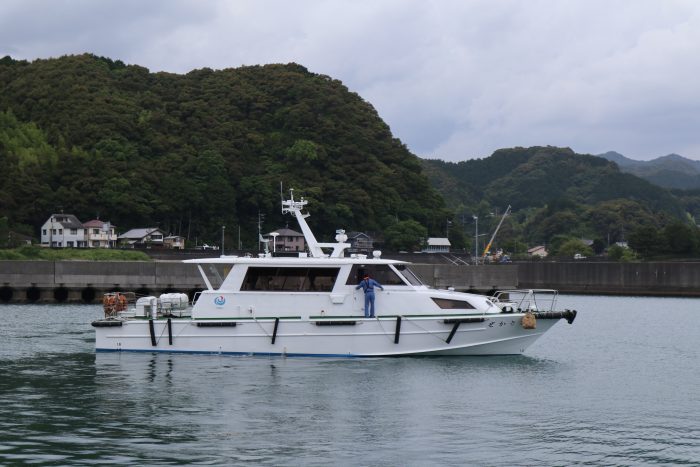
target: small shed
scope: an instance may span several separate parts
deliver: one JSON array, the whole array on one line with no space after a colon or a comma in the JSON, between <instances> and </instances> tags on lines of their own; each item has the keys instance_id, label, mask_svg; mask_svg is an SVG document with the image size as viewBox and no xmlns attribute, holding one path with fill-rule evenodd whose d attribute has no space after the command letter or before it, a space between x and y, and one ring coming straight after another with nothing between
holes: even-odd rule
<instances>
[{"instance_id":1,"label":"small shed","mask_svg":"<svg viewBox=\"0 0 700 467\"><path fill-rule=\"evenodd\" d=\"M427 239L427 243L426 247L423 251L427 253L449 253L451 244L448 238L436 237L431 237Z\"/></svg>"},{"instance_id":2,"label":"small shed","mask_svg":"<svg viewBox=\"0 0 700 467\"><path fill-rule=\"evenodd\" d=\"M545 246L541 245L533 247L527 250L529 256L534 256L544 257L548 256L548 253Z\"/></svg>"}]
</instances>

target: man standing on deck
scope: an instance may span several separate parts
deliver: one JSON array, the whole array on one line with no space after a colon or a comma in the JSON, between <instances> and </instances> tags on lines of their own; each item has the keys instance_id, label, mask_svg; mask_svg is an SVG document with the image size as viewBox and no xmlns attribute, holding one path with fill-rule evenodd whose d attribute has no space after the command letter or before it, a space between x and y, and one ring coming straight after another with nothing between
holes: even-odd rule
<instances>
[{"instance_id":1,"label":"man standing on deck","mask_svg":"<svg viewBox=\"0 0 700 467\"><path fill-rule=\"evenodd\" d=\"M369 317L371 318L375 317L375 297L374 288L377 287L384 291L383 286L373 279L371 279L369 275L365 275L364 278L356 288L356 290L362 288L364 291L365 302L364 313L365 318Z\"/></svg>"}]
</instances>

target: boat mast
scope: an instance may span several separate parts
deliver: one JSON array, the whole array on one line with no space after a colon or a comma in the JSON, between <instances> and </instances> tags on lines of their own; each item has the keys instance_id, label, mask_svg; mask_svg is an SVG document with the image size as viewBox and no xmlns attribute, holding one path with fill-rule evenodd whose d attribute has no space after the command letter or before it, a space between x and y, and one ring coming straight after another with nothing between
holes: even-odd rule
<instances>
[{"instance_id":1,"label":"boat mast","mask_svg":"<svg viewBox=\"0 0 700 467\"><path fill-rule=\"evenodd\" d=\"M293 197L293 189L290 189L290 200L282 200L282 214L291 213L295 216L305 238L312 257L323 257L324 255L313 233L305 220L305 218L309 216L309 214L303 214L302 209L309 203L302 197L300 201L295 201Z\"/></svg>"},{"instance_id":2,"label":"boat mast","mask_svg":"<svg viewBox=\"0 0 700 467\"><path fill-rule=\"evenodd\" d=\"M319 243L305 220L310 214L303 214L302 209L309 203L302 197L299 201L295 201L293 197L293 189L290 189L290 200L282 200L282 214L291 213L295 216L307 243L311 257L318 258L328 256L323 252L322 247L329 248L333 248L333 252L329 256L337 258L343 256L343 251L352 245L343 242L348 238L344 235L344 231L337 231L336 239L339 243Z\"/></svg>"}]
</instances>

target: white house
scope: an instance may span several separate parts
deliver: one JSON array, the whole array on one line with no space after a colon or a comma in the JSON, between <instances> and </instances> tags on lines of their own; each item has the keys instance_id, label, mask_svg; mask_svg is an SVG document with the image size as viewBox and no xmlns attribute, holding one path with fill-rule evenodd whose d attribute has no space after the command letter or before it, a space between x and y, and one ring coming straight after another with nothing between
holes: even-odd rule
<instances>
[{"instance_id":1,"label":"white house","mask_svg":"<svg viewBox=\"0 0 700 467\"><path fill-rule=\"evenodd\" d=\"M132 229L118 236L118 240L120 244L133 247L138 246L149 246L162 247L164 244L164 233L158 228L153 227L151 228L142 228Z\"/></svg>"},{"instance_id":2,"label":"white house","mask_svg":"<svg viewBox=\"0 0 700 467\"><path fill-rule=\"evenodd\" d=\"M105 222L98 219L94 219L83 224L85 232L85 240L88 247L95 248L112 248L116 247L117 241L116 227L109 222Z\"/></svg>"},{"instance_id":3,"label":"white house","mask_svg":"<svg viewBox=\"0 0 700 467\"><path fill-rule=\"evenodd\" d=\"M75 215L59 213L61 214L52 214L46 222L41 226L41 245L47 247L76 247L81 248L87 246L85 230L82 224Z\"/></svg>"},{"instance_id":4,"label":"white house","mask_svg":"<svg viewBox=\"0 0 700 467\"><path fill-rule=\"evenodd\" d=\"M181 250L185 248L185 238L181 236L169 235L164 238L163 241L165 247L171 249L179 249Z\"/></svg>"},{"instance_id":5,"label":"white house","mask_svg":"<svg viewBox=\"0 0 700 467\"><path fill-rule=\"evenodd\" d=\"M536 246L527 250L528 254L531 256L535 256L544 257L548 256L548 252L546 250L545 246L539 245L541 246Z\"/></svg>"},{"instance_id":6,"label":"white house","mask_svg":"<svg viewBox=\"0 0 700 467\"><path fill-rule=\"evenodd\" d=\"M427 246L423 251L427 253L449 253L451 244L447 238L431 237L427 239Z\"/></svg>"}]
</instances>

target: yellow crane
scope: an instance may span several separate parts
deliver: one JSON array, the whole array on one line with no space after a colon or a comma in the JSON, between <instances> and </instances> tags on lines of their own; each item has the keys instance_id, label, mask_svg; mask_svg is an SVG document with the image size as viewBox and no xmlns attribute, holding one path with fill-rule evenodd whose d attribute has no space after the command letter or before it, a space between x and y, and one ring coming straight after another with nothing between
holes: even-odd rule
<instances>
[{"instance_id":1,"label":"yellow crane","mask_svg":"<svg viewBox=\"0 0 700 467\"><path fill-rule=\"evenodd\" d=\"M511 210L511 205L508 205L507 209L506 210L500 220L489 241L484 250L482 257L482 259L486 257L487 256L489 252L493 242L504 220Z\"/></svg>"}]
</instances>

